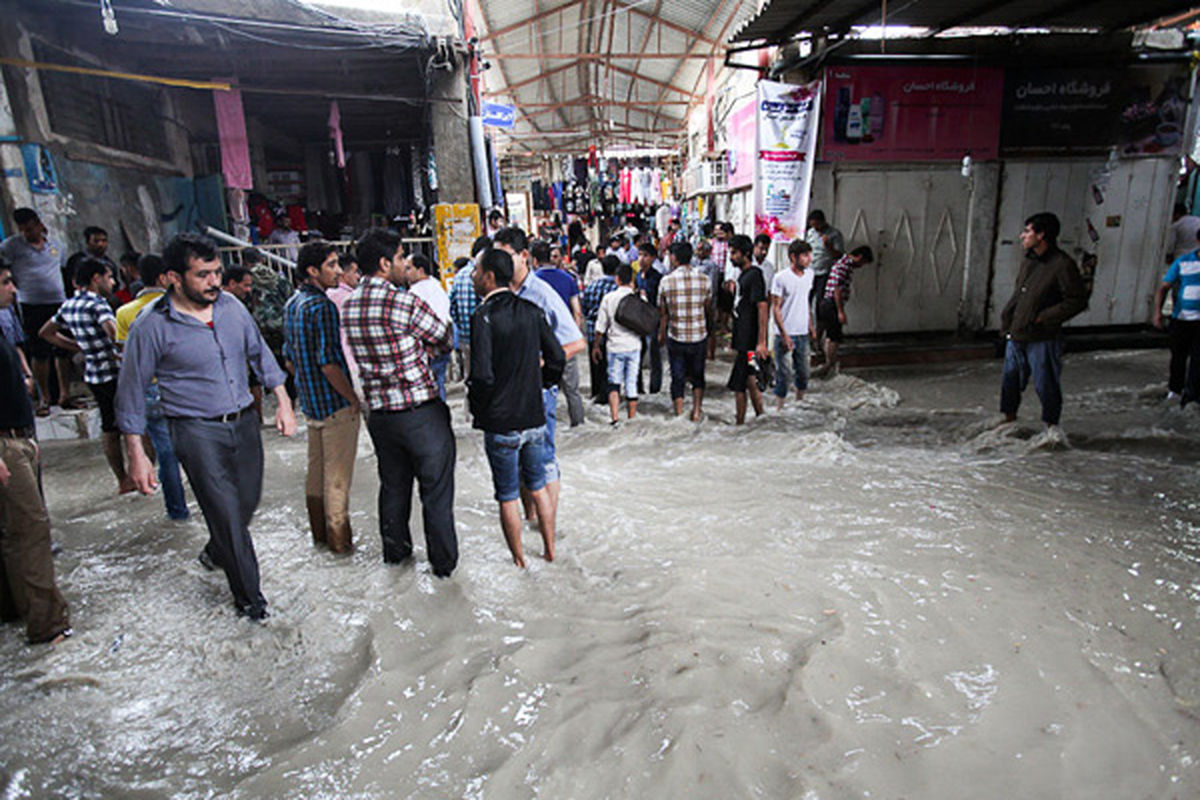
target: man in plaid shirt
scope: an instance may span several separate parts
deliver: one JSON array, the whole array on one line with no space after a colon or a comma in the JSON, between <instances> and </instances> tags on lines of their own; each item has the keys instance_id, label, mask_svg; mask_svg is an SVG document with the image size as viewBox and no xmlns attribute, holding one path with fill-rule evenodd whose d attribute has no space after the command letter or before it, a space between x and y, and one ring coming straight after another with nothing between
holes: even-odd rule
<instances>
[{"instance_id":1,"label":"man in plaid shirt","mask_svg":"<svg viewBox=\"0 0 1200 800\"><path fill-rule=\"evenodd\" d=\"M410 522L413 477L419 483L428 556L435 576L448 577L457 565L458 552L453 513L455 443L447 405L439 398L428 355L449 352L454 337L451 323L442 321L421 298L398 289L406 276L407 264L400 235L385 229L370 229L355 247L363 280L342 309L342 322L359 369L370 413L367 426L376 450L380 482L379 509L384 562L398 564L412 557Z\"/></svg>"},{"instance_id":2,"label":"man in plaid shirt","mask_svg":"<svg viewBox=\"0 0 1200 800\"><path fill-rule=\"evenodd\" d=\"M118 482L118 492L124 494L136 488L126 471L115 411L115 399L120 363L116 339L116 319L112 307L105 298L112 294L114 279L110 267L106 262L88 257L76 265L75 279L80 291L65 302L51 319L47 320L39 332L42 339L64 350L83 353L85 361L84 379L99 406L106 459ZM62 335L61 330L68 331L73 339Z\"/></svg>"},{"instance_id":3,"label":"man in plaid shirt","mask_svg":"<svg viewBox=\"0 0 1200 800\"><path fill-rule=\"evenodd\" d=\"M846 323L845 305L849 298L853 272L862 266L873 262L873 252L869 246L860 246L841 258L832 265L823 288L823 293L816 304L817 332L818 341L822 341L826 362L817 373L818 377L835 374L838 368L838 349L844 337L843 327Z\"/></svg>"},{"instance_id":4,"label":"man in plaid shirt","mask_svg":"<svg viewBox=\"0 0 1200 800\"><path fill-rule=\"evenodd\" d=\"M659 342L666 344L671 372L671 394L676 417L683 413L685 381L691 380L693 389L693 406L690 419L699 422L705 385L705 368L708 335L712 320L712 285L709 277L691 265L693 247L685 241L679 241L670 246L671 271L661 282L658 295L660 315Z\"/></svg>"},{"instance_id":5,"label":"man in plaid shirt","mask_svg":"<svg viewBox=\"0 0 1200 800\"><path fill-rule=\"evenodd\" d=\"M607 255L600 259L604 273L602 277L587 285L583 293L581 304L585 319L586 335L588 343L588 352L593 352L593 357L589 360L590 368L590 379L593 402L602 405L607 403L608 388L607 381L607 364L601 349L601 357L597 360L592 346L595 338L594 331L601 301L605 295L617 289L615 275L620 263L619 257Z\"/></svg>"},{"instance_id":6,"label":"man in plaid shirt","mask_svg":"<svg viewBox=\"0 0 1200 800\"><path fill-rule=\"evenodd\" d=\"M359 409L343 351L337 308L326 292L339 284L342 272L336 249L325 240L305 243L299 250L297 268L306 279L283 308L284 355L294 367L299 402L308 420L308 465L305 492L310 525L314 543L327 546L335 553L349 553L352 549L352 535L349 517L349 493L357 447L359 427Z\"/></svg>"}]
</instances>

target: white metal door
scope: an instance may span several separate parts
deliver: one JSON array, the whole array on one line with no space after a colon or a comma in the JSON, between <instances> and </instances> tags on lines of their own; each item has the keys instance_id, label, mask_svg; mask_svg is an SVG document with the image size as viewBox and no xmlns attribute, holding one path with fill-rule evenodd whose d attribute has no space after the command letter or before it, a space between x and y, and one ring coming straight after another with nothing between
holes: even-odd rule
<instances>
[{"instance_id":1,"label":"white metal door","mask_svg":"<svg viewBox=\"0 0 1200 800\"><path fill-rule=\"evenodd\" d=\"M847 313L850 334L947 330L958 328L966 250L970 185L957 167L938 166L909 169L840 171L835 173L832 223L843 232L848 250L863 244L873 247L876 261L855 274L851 301Z\"/></svg>"},{"instance_id":2,"label":"white metal door","mask_svg":"<svg viewBox=\"0 0 1200 800\"><path fill-rule=\"evenodd\" d=\"M1096 253L1099 259L1089 308L1068 324L1079 326L1148 323L1154 292L1164 270L1164 242L1174 196L1176 161L1164 158L1120 160L1107 177L1104 160L1010 161L1004 164L988 326L998 330L1000 312L1012 294L1022 254L1018 237L1025 219L1037 212L1049 211L1058 215L1062 223L1059 246L1078 261L1083 251ZM1087 223L1099 238L1094 243Z\"/></svg>"}]
</instances>

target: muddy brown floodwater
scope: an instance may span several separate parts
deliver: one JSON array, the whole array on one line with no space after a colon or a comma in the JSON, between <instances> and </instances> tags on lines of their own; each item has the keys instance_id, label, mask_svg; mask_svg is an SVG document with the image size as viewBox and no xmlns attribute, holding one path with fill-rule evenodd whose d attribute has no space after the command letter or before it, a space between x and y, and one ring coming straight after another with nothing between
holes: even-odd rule
<instances>
[{"instance_id":1,"label":"muddy brown floodwater","mask_svg":"<svg viewBox=\"0 0 1200 800\"><path fill-rule=\"evenodd\" d=\"M375 523L375 464L364 431L352 501L359 551L345 560L311 548L303 502L304 438L284 442L267 429L266 491L253 527L273 617L262 627L235 618L222 577L202 572L194 557L206 538L202 522L168 523L159 498L117 498L96 443L48 444L45 484L58 543L59 582L72 606L76 638L55 649L25 647L15 625L0 636L0 757L5 797L236 798L947 798L1196 798L1200 792L1200 416L1162 408L1166 353L1145 351L1069 355L1064 375L1068 444L1042 434L1031 389L1019 424L996 427L1000 362L855 371L816 386L807 402L734 429L731 396L714 390L701 425L667 418L667 397L645 399L640 420L611 431L595 406L585 427L559 434L564 475L557 563L514 569L500 534L480 435L456 418L459 449L456 508L463 560L452 580L433 580L421 546L416 567L384 568ZM722 364L710 367L710 381L724 383ZM536 532L529 529L526 548L541 552Z\"/></svg>"}]
</instances>

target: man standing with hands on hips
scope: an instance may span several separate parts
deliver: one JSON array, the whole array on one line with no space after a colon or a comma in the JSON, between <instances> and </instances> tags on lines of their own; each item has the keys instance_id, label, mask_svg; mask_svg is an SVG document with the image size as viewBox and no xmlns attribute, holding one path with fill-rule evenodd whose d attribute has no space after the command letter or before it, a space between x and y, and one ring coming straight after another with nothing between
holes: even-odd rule
<instances>
[{"instance_id":1,"label":"man standing with hands on hips","mask_svg":"<svg viewBox=\"0 0 1200 800\"><path fill-rule=\"evenodd\" d=\"M285 377L243 304L220 290L221 267L215 244L205 236L185 232L174 237L162 252L171 289L131 329L118 382L117 418L129 455L129 475L142 493L151 494L156 484L141 438L145 431L145 389L157 377L163 409L177 456L186 471L211 536L198 558L206 568L224 570L239 614L256 621L269 617L260 587L259 566L248 526L262 495L263 448L248 382L246 364L277 399L276 427L284 437L294 435L297 423L284 384Z\"/></svg>"}]
</instances>

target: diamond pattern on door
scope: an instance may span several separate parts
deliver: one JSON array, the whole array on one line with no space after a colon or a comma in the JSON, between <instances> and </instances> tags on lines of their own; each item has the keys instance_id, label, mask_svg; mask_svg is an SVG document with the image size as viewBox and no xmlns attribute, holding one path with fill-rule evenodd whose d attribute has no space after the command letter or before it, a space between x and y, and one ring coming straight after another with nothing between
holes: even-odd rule
<instances>
[{"instance_id":1,"label":"diamond pattern on door","mask_svg":"<svg viewBox=\"0 0 1200 800\"><path fill-rule=\"evenodd\" d=\"M901 285L908 285L909 275L916 259L917 253L912 227L911 220L907 211L903 210L899 215L892 238L892 243L887 255L888 267L894 269L899 277ZM881 258L880 267L884 266Z\"/></svg>"},{"instance_id":2,"label":"diamond pattern on door","mask_svg":"<svg viewBox=\"0 0 1200 800\"><path fill-rule=\"evenodd\" d=\"M953 276L959 253L953 218L948 207L943 212L936 232L931 242L929 255L933 273L939 294L945 294L950 281Z\"/></svg>"}]
</instances>

